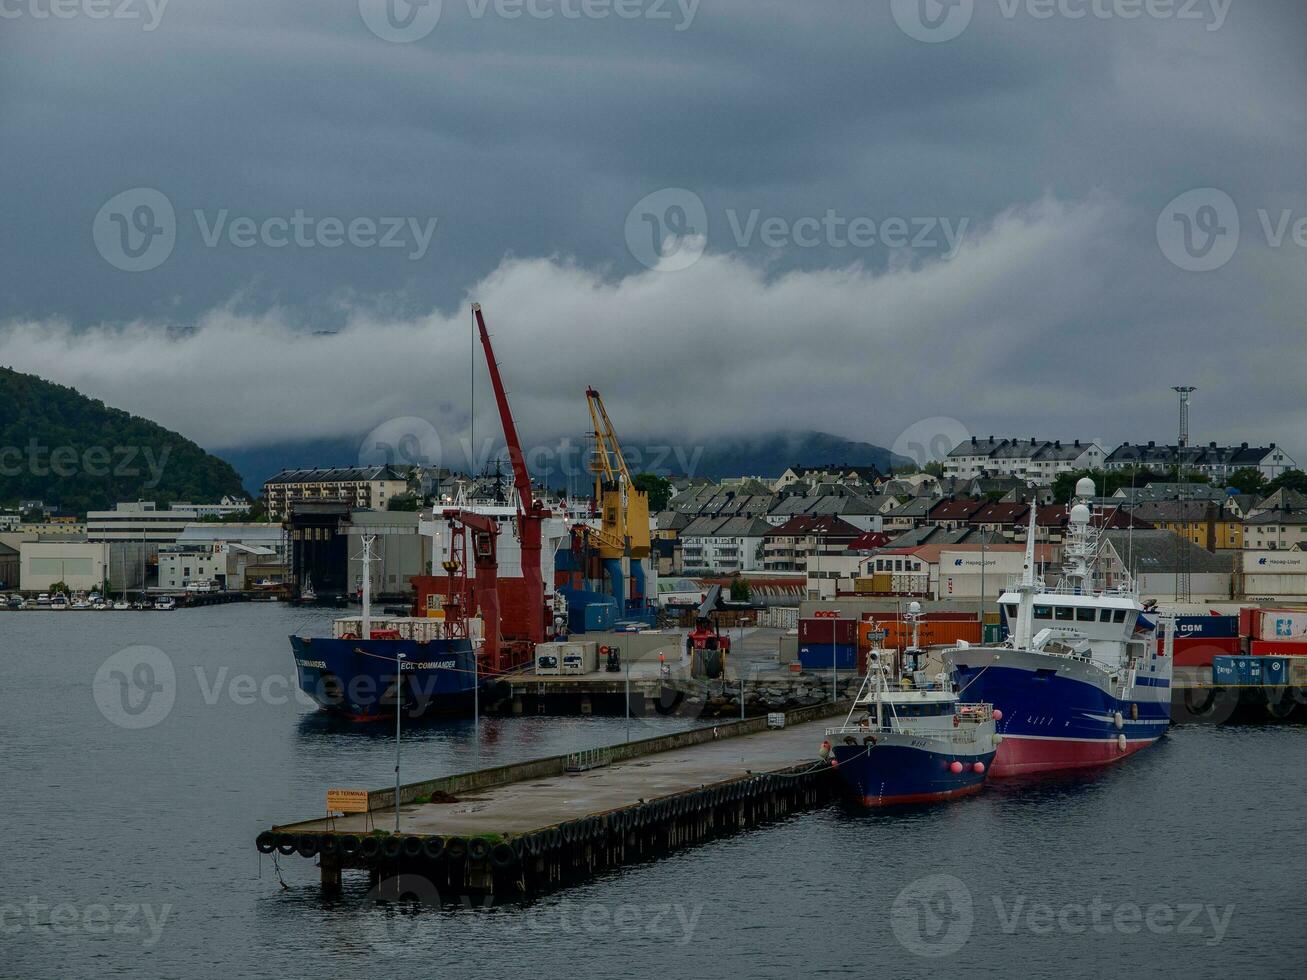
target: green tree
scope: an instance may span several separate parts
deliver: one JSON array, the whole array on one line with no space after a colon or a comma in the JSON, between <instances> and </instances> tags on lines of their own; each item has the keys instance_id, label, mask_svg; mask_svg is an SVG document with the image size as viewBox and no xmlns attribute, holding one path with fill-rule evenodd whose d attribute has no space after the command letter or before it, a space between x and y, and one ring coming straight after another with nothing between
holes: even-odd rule
<instances>
[{"instance_id":1,"label":"green tree","mask_svg":"<svg viewBox=\"0 0 1307 980\"><path fill-rule=\"evenodd\" d=\"M932 461L925 464L922 468L922 472L939 479L944 476L944 464L940 461Z\"/></svg>"},{"instance_id":2,"label":"green tree","mask_svg":"<svg viewBox=\"0 0 1307 980\"><path fill-rule=\"evenodd\" d=\"M1266 486L1266 479L1259 469L1255 467L1245 467L1234 471L1226 481L1227 486L1237 489L1241 494L1262 494Z\"/></svg>"},{"instance_id":3,"label":"green tree","mask_svg":"<svg viewBox=\"0 0 1307 980\"><path fill-rule=\"evenodd\" d=\"M751 600L751 587L747 579L740 577L735 577L730 584L730 599L734 601L747 602Z\"/></svg>"},{"instance_id":4,"label":"green tree","mask_svg":"<svg viewBox=\"0 0 1307 980\"><path fill-rule=\"evenodd\" d=\"M673 488L669 480L652 473L643 472L634 476L633 480L635 488L646 492L649 500L649 508L651 512L657 512L665 509L671 497Z\"/></svg>"},{"instance_id":5,"label":"green tree","mask_svg":"<svg viewBox=\"0 0 1307 980\"><path fill-rule=\"evenodd\" d=\"M1307 473L1297 469L1289 469L1269 482L1265 487L1266 493L1272 493L1277 490L1284 488L1303 493L1307 493Z\"/></svg>"},{"instance_id":6,"label":"green tree","mask_svg":"<svg viewBox=\"0 0 1307 980\"><path fill-rule=\"evenodd\" d=\"M393 497L387 502L387 511L396 511L413 512L419 510L421 505L421 499L417 495L411 494L400 494Z\"/></svg>"}]
</instances>

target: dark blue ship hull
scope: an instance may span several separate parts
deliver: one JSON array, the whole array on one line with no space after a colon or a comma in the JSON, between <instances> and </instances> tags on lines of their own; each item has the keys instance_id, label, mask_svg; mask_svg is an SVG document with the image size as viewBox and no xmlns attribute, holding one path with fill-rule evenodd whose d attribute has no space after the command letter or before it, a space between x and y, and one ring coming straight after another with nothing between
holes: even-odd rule
<instances>
[{"instance_id":1,"label":"dark blue ship hull","mask_svg":"<svg viewBox=\"0 0 1307 980\"><path fill-rule=\"evenodd\" d=\"M399 701L405 716L469 712L478 678L473 647L468 639L420 641L399 639L344 639L290 636L300 689L325 710L360 722L394 718L396 698L394 694L397 654L404 654Z\"/></svg>"},{"instance_id":2,"label":"dark blue ship hull","mask_svg":"<svg viewBox=\"0 0 1307 980\"><path fill-rule=\"evenodd\" d=\"M926 739L900 744L885 744L896 739L882 736L875 745L832 745L837 772L854 802L864 807L877 807L938 802L979 792L983 787L995 751L952 753L941 752L925 745ZM954 773L951 768L954 762L960 763L962 771Z\"/></svg>"}]
</instances>

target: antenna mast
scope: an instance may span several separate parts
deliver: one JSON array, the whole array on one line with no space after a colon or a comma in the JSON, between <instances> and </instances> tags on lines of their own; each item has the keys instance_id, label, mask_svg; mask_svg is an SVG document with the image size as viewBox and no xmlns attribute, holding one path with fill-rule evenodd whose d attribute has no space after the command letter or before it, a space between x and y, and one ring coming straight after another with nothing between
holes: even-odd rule
<instances>
[{"instance_id":1,"label":"antenna mast","mask_svg":"<svg viewBox=\"0 0 1307 980\"><path fill-rule=\"evenodd\" d=\"M1184 491L1185 479L1185 457L1189 439L1189 406L1192 393L1197 390L1195 386L1184 385L1171 388L1180 396L1179 428L1176 461L1179 490L1177 496L1179 524L1182 530L1176 542L1177 553L1175 598L1177 602L1189 602L1192 597L1191 574L1191 558L1187 533L1190 508Z\"/></svg>"}]
</instances>

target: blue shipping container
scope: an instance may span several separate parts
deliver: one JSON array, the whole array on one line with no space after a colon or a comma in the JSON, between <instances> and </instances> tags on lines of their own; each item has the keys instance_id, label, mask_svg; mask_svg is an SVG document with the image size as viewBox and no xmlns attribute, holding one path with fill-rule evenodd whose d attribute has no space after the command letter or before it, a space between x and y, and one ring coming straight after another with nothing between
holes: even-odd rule
<instances>
[{"instance_id":1,"label":"blue shipping container","mask_svg":"<svg viewBox=\"0 0 1307 980\"><path fill-rule=\"evenodd\" d=\"M1261 684L1273 686L1281 686L1288 684L1289 658L1280 656L1261 657Z\"/></svg>"},{"instance_id":2,"label":"blue shipping container","mask_svg":"<svg viewBox=\"0 0 1307 980\"><path fill-rule=\"evenodd\" d=\"M1176 638L1233 638L1239 636L1239 617L1226 615L1195 615L1191 616L1176 616Z\"/></svg>"},{"instance_id":3,"label":"blue shipping container","mask_svg":"<svg viewBox=\"0 0 1307 980\"><path fill-rule=\"evenodd\" d=\"M1213 657L1213 671L1214 683L1219 685L1242 686L1260 686L1263 682L1263 658L1256 657L1219 655Z\"/></svg>"},{"instance_id":4,"label":"blue shipping container","mask_svg":"<svg viewBox=\"0 0 1307 980\"><path fill-rule=\"evenodd\" d=\"M799 647L799 661L804 670L832 670L832 652L834 652L835 670L854 670L857 666L857 646L852 644L805 644Z\"/></svg>"}]
</instances>

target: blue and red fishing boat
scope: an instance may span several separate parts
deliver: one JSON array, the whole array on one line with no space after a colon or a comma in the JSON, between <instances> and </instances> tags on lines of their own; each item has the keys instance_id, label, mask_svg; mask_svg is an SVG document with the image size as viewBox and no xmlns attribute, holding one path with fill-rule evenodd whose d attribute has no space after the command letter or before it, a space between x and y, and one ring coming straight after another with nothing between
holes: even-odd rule
<instances>
[{"instance_id":1,"label":"blue and red fishing boat","mask_svg":"<svg viewBox=\"0 0 1307 980\"><path fill-rule=\"evenodd\" d=\"M1061 581L1047 589L1036 572L1034 555L1035 523L1032 507L1022 582L1015 590L1000 595L1000 606L1011 627L1009 642L999 646L960 646L945 652L961 692L994 705L1003 716L998 728L1002 739L992 770L995 777L1107 765L1120 760L1158 741L1170 724L1174 621L1168 618L1163 643L1154 642L1157 625L1140 602L1133 578L1118 569L1113 588L1096 587L1102 514L1093 512L1094 483L1080 479L1069 511Z\"/></svg>"},{"instance_id":2,"label":"blue and red fishing boat","mask_svg":"<svg viewBox=\"0 0 1307 980\"><path fill-rule=\"evenodd\" d=\"M988 703L962 702L947 672L930 679L921 668L922 652L915 643L901 654L875 649L869 654L867 676L844 725L827 731L821 754L830 759L853 802L866 808L939 802L979 792L983 787L1000 740L995 733L995 714ZM920 606L914 602L908 617L919 628Z\"/></svg>"}]
</instances>

